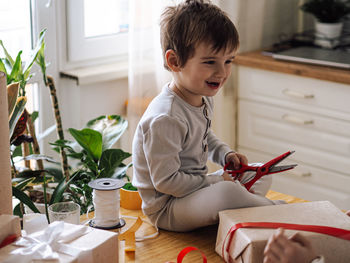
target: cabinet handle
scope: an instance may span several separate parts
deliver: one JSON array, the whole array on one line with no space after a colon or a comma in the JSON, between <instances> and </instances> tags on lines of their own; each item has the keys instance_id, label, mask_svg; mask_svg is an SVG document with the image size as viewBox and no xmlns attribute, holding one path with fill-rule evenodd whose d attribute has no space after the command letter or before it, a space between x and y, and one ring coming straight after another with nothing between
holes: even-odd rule
<instances>
[{"instance_id":1,"label":"cabinet handle","mask_svg":"<svg viewBox=\"0 0 350 263\"><path fill-rule=\"evenodd\" d=\"M314 98L314 94L307 94L300 92L288 89L285 89L281 92L284 94L291 97L298 98L309 99Z\"/></svg>"},{"instance_id":2,"label":"cabinet handle","mask_svg":"<svg viewBox=\"0 0 350 263\"><path fill-rule=\"evenodd\" d=\"M289 174L296 177L311 177L312 175L312 173L310 172L303 172L293 171L289 171Z\"/></svg>"},{"instance_id":3,"label":"cabinet handle","mask_svg":"<svg viewBox=\"0 0 350 263\"><path fill-rule=\"evenodd\" d=\"M282 119L286 121L294 124L305 125L313 124L315 122L311 119L309 120L305 120L298 117L287 114L284 114L282 117Z\"/></svg>"}]
</instances>

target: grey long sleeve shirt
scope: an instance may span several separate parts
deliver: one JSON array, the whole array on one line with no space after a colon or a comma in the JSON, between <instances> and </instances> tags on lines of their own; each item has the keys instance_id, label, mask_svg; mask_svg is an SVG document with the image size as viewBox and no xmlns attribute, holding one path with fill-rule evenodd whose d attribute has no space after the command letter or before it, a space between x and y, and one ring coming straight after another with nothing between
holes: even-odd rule
<instances>
[{"instance_id":1,"label":"grey long sleeve shirt","mask_svg":"<svg viewBox=\"0 0 350 263\"><path fill-rule=\"evenodd\" d=\"M183 100L169 88L167 84L159 95L152 101L138 124L134 137L132 149L133 169L133 185L138 188L143 201L142 209L147 216L161 211L171 198L182 197L209 185L223 180L222 176L217 174L207 175L208 170L206 164L208 159L223 166L225 161L225 155L232 150L215 136L210 128L211 119L213 112L213 98L204 97L204 104L200 107L194 107Z\"/></svg>"}]
</instances>

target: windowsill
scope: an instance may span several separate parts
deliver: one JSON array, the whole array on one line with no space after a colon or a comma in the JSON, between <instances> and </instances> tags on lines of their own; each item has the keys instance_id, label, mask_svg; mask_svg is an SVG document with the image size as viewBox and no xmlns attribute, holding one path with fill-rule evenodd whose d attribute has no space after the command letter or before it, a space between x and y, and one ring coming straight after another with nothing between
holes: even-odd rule
<instances>
[{"instance_id":1,"label":"windowsill","mask_svg":"<svg viewBox=\"0 0 350 263\"><path fill-rule=\"evenodd\" d=\"M106 64L97 66L93 66L75 69L69 70L65 70L60 72L60 76L65 78L69 78L77 81L77 85L82 85L95 83L100 82L111 81L120 79L124 79L128 77L128 64L127 60L122 62L114 63L110 64Z\"/></svg>"}]
</instances>

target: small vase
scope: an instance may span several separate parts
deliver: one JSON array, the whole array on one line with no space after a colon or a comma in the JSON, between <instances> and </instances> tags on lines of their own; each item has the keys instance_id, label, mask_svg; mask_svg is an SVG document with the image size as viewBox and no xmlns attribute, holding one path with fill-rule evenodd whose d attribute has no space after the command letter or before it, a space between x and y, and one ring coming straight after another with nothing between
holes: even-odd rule
<instances>
[{"instance_id":1,"label":"small vase","mask_svg":"<svg viewBox=\"0 0 350 263\"><path fill-rule=\"evenodd\" d=\"M139 210L141 209L142 201L138 191L128 190L121 188L120 191L120 206L123 208L131 210Z\"/></svg>"},{"instance_id":2,"label":"small vase","mask_svg":"<svg viewBox=\"0 0 350 263\"><path fill-rule=\"evenodd\" d=\"M315 39L314 44L321 47L326 48L332 48L336 47L339 43L339 39L341 35L343 24L342 22L334 23L322 23L318 21L315 21Z\"/></svg>"}]
</instances>

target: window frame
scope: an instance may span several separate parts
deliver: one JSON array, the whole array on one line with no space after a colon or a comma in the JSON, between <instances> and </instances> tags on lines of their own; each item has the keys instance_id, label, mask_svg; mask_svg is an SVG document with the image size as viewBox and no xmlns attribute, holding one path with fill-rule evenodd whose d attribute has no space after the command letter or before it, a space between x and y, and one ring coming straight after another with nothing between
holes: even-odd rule
<instances>
[{"instance_id":1,"label":"window frame","mask_svg":"<svg viewBox=\"0 0 350 263\"><path fill-rule=\"evenodd\" d=\"M84 35L84 0L66 0L66 17L67 55L67 63L74 63L86 61L106 59L114 61L126 56L128 52L128 32L119 33L115 35L109 35L87 38Z\"/></svg>"}]
</instances>

